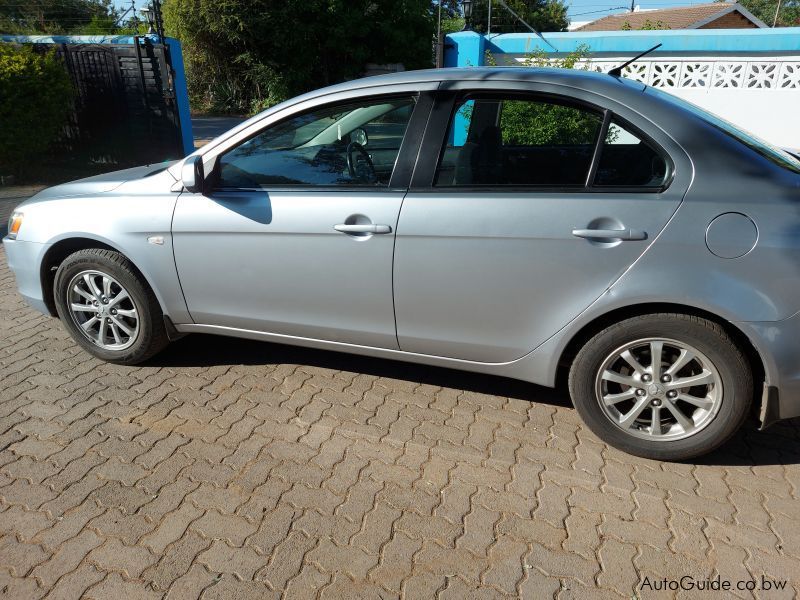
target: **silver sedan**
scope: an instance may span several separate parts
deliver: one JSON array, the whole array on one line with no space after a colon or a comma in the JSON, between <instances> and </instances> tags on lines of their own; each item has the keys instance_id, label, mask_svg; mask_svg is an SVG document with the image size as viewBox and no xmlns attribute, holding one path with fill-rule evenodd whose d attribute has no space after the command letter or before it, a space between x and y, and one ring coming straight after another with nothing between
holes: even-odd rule
<instances>
[{"instance_id":1,"label":"silver sedan","mask_svg":"<svg viewBox=\"0 0 800 600\"><path fill-rule=\"evenodd\" d=\"M632 454L667 460L687 459L712 450L732 436L751 413L765 425L800 413L800 161L686 103L644 85L609 75L563 70L517 68L436 70L375 77L326 88L280 104L240 125L182 161L121 171L47 189L15 210L4 243L21 294L36 309L59 318L80 346L104 360L130 365L147 360L178 335L201 332L301 345L500 375L552 386L564 378L579 414L601 439Z\"/></svg>"}]
</instances>

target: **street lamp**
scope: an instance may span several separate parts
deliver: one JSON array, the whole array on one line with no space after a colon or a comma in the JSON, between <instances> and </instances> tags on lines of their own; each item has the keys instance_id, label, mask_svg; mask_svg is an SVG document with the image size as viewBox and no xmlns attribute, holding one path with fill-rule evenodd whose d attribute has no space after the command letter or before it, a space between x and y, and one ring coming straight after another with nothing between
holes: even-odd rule
<instances>
[{"instance_id":1,"label":"street lamp","mask_svg":"<svg viewBox=\"0 0 800 600\"><path fill-rule=\"evenodd\" d=\"M462 0L462 8L464 16L465 22L464 26L463 31L471 31L471 21L473 6L473 0Z\"/></svg>"}]
</instances>

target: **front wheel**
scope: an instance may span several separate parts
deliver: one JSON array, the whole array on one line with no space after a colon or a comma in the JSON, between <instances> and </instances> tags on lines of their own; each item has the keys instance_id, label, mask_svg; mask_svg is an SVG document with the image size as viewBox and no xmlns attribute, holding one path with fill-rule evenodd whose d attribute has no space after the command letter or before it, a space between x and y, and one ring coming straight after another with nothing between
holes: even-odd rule
<instances>
[{"instance_id":1,"label":"front wheel","mask_svg":"<svg viewBox=\"0 0 800 600\"><path fill-rule=\"evenodd\" d=\"M743 353L720 326L708 320L683 314L653 314L627 319L600 332L587 342L577 355L570 371L569 388L574 405L589 428L607 443L631 454L659 460L679 460L693 458L712 451L730 438L740 427L748 414L752 401L753 387L751 371Z\"/></svg>"},{"instance_id":2,"label":"front wheel","mask_svg":"<svg viewBox=\"0 0 800 600\"><path fill-rule=\"evenodd\" d=\"M161 309L153 293L130 262L117 252L103 249L86 249L73 253L64 260L57 270L54 285L55 304L60 319L75 340L88 352L105 361L129 365L138 364L161 350L168 342Z\"/></svg>"}]
</instances>

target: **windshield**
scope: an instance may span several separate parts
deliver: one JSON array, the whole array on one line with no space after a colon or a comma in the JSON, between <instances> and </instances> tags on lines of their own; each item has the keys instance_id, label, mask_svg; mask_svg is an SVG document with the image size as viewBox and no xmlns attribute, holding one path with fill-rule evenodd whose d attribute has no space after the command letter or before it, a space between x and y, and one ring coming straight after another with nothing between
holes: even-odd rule
<instances>
[{"instance_id":1,"label":"windshield","mask_svg":"<svg viewBox=\"0 0 800 600\"><path fill-rule=\"evenodd\" d=\"M742 143L765 158L781 167L788 169L796 173L800 173L800 161L793 155L774 146L752 134L741 129L729 122L687 101L656 88L650 87L648 92L690 111L718 129Z\"/></svg>"}]
</instances>

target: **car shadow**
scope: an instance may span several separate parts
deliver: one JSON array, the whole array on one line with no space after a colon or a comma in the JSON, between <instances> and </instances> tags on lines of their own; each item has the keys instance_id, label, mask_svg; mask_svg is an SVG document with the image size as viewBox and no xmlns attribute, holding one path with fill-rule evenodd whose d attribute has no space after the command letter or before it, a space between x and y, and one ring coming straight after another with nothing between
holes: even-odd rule
<instances>
[{"instance_id":1,"label":"car shadow","mask_svg":"<svg viewBox=\"0 0 800 600\"><path fill-rule=\"evenodd\" d=\"M571 402L564 388L557 390L518 380L490 375L445 368L351 354L228 337L198 334L192 334L173 343L146 363L151 366L174 367L198 367L228 365L243 365L296 364L359 373L429 385L459 389L478 393L528 401L535 398L537 402L563 407L571 406Z\"/></svg>"},{"instance_id":2,"label":"car shadow","mask_svg":"<svg viewBox=\"0 0 800 600\"><path fill-rule=\"evenodd\" d=\"M554 389L519 380L445 368L301 347L212 335L192 334L177 341L148 361L146 365L164 367L204 367L224 365L249 365L296 364L365 374L410 382L541 403L557 407L572 407L564 381ZM739 432L718 450L691 462L699 466L737 466L744 467L800 464L800 418L777 422L765 432L758 431L758 422L754 419L748 420Z\"/></svg>"}]
</instances>

